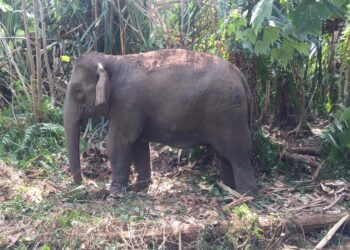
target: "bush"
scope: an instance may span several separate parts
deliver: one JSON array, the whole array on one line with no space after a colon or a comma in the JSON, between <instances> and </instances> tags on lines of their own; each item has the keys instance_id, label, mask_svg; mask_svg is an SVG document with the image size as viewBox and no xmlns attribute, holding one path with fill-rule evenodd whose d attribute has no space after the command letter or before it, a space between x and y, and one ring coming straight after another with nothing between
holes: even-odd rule
<instances>
[{"instance_id":1,"label":"bush","mask_svg":"<svg viewBox=\"0 0 350 250\"><path fill-rule=\"evenodd\" d=\"M279 161L281 150L282 152L282 147L276 143L273 142L270 138L268 133L261 128L253 132L253 154L252 152L253 164L257 167L258 171L269 174L270 175L274 175L276 171L280 164L283 164Z\"/></svg>"},{"instance_id":2,"label":"bush","mask_svg":"<svg viewBox=\"0 0 350 250\"><path fill-rule=\"evenodd\" d=\"M320 152L325 161L325 165L323 168L322 174L329 178L333 178L350 177L350 168L348 167L350 163L350 107L347 108L341 105L339 109L334 116L334 120L332 124L328 126L327 130L320 137Z\"/></svg>"},{"instance_id":3,"label":"bush","mask_svg":"<svg viewBox=\"0 0 350 250\"><path fill-rule=\"evenodd\" d=\"M34 123L32 114L27 106L19 100L16 110L11 110L10 108L4 109L0 118L0 138L3 138L0 142L0 157L7 163L20 167L27 167L40 165L43 166L50 166L57 165L57 158L65 157L64 136L64 129L62 125L62 118L63 116L61 108L52 106L47 102L44 103L45 121L38 123Z\"/></svg>"}]
</instances>

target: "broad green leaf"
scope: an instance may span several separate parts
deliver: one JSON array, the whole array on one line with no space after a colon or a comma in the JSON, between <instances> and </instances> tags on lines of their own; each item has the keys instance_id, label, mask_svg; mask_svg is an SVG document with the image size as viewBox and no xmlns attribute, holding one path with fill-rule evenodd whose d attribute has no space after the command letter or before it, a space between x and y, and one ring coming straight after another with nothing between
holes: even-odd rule
<instances>
[{"instance_id":1,"label":"broad green leaf","mask_svg":"<svg viewBox=\"0 0 350 250\"><path fill-rule=\"evenodd\" d=\"M257 34L255 33L254 29L250 29L252 28L248 29L247 29L243 31L243 38L248 41L252 43L253 44L255 43L257 38Z\"/></svg>"},{"instance_id":2,"label":"broad green leaf","mask_svg":"<svg viewBox=\"0 0 350 250\"><path fill-rule=\"evenodd\" d=\"M16 36L24 36L25 34L24 30L20 29L19 29L17 30L16 31Z\"/></svg>"},{"instance_id":3,"label":"broad green leaf","mask_svg":"<svg viewBox=\"0 0 350 250\"><path fill-rule=\"evenodd\" d=\"M271 51L271 56L272 60L278 60L278 59L280 56L280 48L273 48Z\"/></svg>"},{"instance_id":4,"label":"broad green leaf","mask_svg":"<svg viewBox=\"0 0 350 250\"><path fill-rule=\"evenodd\" d=\"M66 55L62 55L60 58L62 62L70 62L71 61L71 57Z\"/></svg>"},{"instance_id":5,"label":"broad green leaf","mask_svg":"<svg viewBox=\"0 0 350 250\"><path fill-rule=\"evenodd\" d=\"M338 1L338 3L334 3L331 1L327 0L323 0L323 2L328 8L332 14L342 18L345 18L346 13L345 9L346 5L347 4L344 4L345 6L341 6ZM346 1L342 1L345 3L346 3Z\"/></svg>"},{"instance_id":6,"label":"broad green leaf","mask_svg":"<svg viewBox=\"0 0 350 250\"><path fill-rule=\"evenodd\" d=\"M350 129L346 129L348 130L345 130L339 134L339 140L341 143L341 145L345 145L348 149L350 145Z\"/></svg>"},{"instance_id":7,"label":"broad green leaf","mask_svg":"<svg viewBox=\"0 0 350 250\"><path fill-rule=\"evenodd\" d=\"M276 41L279 37L280 31L280 29L275 27L268 27L264 29L263 39L265 43L269 44L269 45Z\"/></svg>"},{"instance_id":8,"label":"broad green leaf","mask_svg":"<svg viewBox=\"0 0 350 250\"><path fill-rule=\"evenodd\" d=\"M227 26L227 27L226 31L228 36L231 36L235 31L235 27L234 23L229 23Z\"/></svg>"},{"instance_id":9,"label":"broad green leaf","mask_svg":"<svg viewBox=\"0 0 350 250\"><path fill-rule=\"evenodd\" d=\"M350 108L345 109L341 114L340 117L341 122L342 121L346 121L350 120Z\"/></svg>"},{"instance_id":10,"label":"broad green leaf","mask_svg":"<svg viewBox=\"0 0 350 250\"><path fill-rule=\"evenodd\" d=\"M300 53L305 55L309 55L309 45L305 42L294 42L293 45L296 50Z\"/></svg>"},{"instance_id":11,"label":"broad green leaf","mask_svg":"<svg viewBox=\"0 0 350 250\"><path fill-rule=\"evenodd\" d=\"M291 13L291 17L293 24L298 32L305 33L309 33L318 35L321 34L321 30L322 21L331 18L333 14L337 14L334 11L330 10L328 5L323 1L307 0L303 0Z\"/></svg>"},{"instance_id":12,"label":"broad green leaf","mask_svg":"<svg viewBox=\"0 0 350 250\"><path fill-rule=\"evenodd\" d=\"M280 48L273 48L271 51L271 55L272 59L280 63L281 65L281 66L285 67L287 66L289 61L292 60L293 56L294 49L293 45L290 40L286 39L283 42L282 47Z\"/></svg>"},{"instance_id":13,"label":"broad green leaf","mask_svg":"<svg viewBox=\"0 0 350 250\"><path fill-rule=\"evenodd\" d=\"M9 5L6 3L2 1L0 1L0 10L5 13L9 11L13 11L13 8Z\"/></svg>"},{"instance_id":14,"label":"broad green leaf","mask_svg":"<svg viewBox=\"0 0 350 250\"><path fill-rule=\"evenodd\" d=\"M254 47L254 53L257 55L266 54L269 50L269 44L264 41L259 41L261 40L257 41Z\"/></svg>"},{"instance_id":15,"label":"broad green leaf","mask_svg":"<svg viewBox=\"0 0 350 250\"><path fill-rule=\"evenodd\" d=\"M283 42L281 51L282 53L281 57L282 56L281 60L287 60L287 63L285 65L289 62L288 61L292 59L294 50L293 42L288 39L285 39Z\"/></svg>"},{"instance_id":16,"label":"broad green leaf","mask_svg":"<svg viewBox=\"0 0 350 250\"><path fill-rule=\"evenodd\" d=\"M254 7L252 11L252 16L250 22L250 23L255 31L258 31L262 24L265 19L269 19L271 17L273 2L273 0L260 0Z\"/></svg>"},{"instance_id":17,"label":"broad green leaf","mask_svg":"<svg viewBox=\"0 0 350 250\"><path fill-rule=\"evenodd\" d=\"M243 42L242 45L243 48L247 50L251 53L253 52L253 50L252 46L250 42Z\"/></svg>"}]
</instances>

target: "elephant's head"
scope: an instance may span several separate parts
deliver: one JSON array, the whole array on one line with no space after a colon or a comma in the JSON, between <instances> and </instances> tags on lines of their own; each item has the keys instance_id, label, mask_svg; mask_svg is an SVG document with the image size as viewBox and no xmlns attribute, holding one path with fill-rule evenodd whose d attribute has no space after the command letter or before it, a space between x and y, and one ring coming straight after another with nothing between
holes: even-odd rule
<instances>
[{"instance_id":1,"label":"elephant's head","mask_svg":"<svg viewBox=\"0 0 350 250\"><path fill-rule=\"evenodd\" d=\"M83 121L90 117L107 115L109 107L110 85L110 77L106 69L107 61L107 56L100 54L86 54L79 58L75 64L67 90L64 107L64 124L67 141L67 151L72 175L75 183L79 184L82 180L80 165L79 139L80 131L80 127Z\"/></svg>"}]
</instances>

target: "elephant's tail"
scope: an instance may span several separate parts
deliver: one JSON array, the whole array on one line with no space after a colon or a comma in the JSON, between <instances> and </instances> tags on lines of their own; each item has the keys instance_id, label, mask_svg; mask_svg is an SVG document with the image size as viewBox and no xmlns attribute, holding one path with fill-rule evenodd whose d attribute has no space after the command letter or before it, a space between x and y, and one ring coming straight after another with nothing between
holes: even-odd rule
<instances>
[{"instance_id":1,"label":"elephant's tail","mask_svg":"<svg viewBox=\"0 0 350 250\"><path fill-rule=\"evenodd\" d=\"M253 113L253 99L251 91L245 76L244 76L242 72L242 78L243 84L245 91L247 99L248 115L248 124L250 131L252 131L252 127Z\"/></svg>"}]
</instances>

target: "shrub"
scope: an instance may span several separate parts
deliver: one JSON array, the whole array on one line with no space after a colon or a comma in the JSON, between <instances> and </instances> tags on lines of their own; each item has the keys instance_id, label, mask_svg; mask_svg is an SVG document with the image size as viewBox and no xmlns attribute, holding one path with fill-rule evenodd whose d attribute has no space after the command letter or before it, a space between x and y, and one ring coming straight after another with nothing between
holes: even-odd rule
<instances>
[{"instance_id":1,"label":"shrub","mask_svg":"<svg viewBox=\"0 0 350 250\"><path fill-rule=\"evenodd\" d=\"M45 121L38 123L34 123L32 114L24 103L20 102L15 106L19 109L11 110L10 108L3 110L2 114L0 117L0 139L0 157L7 163L20 167L27 167L35 165L48 166L57 165L57 159L65 156L64 137L64 129L62 125L62 118L63 116L61 108L52 106L48 102L44 103L45 115Z\"/></svg>"},{"instance_id":2,"label":"shrub","mask_svg":"<svg viewBox=\"0 0 350 250\"><path fill-rule=\"evenodd\" d=\"M335 114L333 123L327 127L326 131L320 136L320 149L321 155L325 160L325 165L323 168L322 174L328 177L334 178L345 177L350 177L350 168L348 167L350 163L350 107L347 108L341 105L339 109Z\"/></svg>"},{"instance_id":3,"label":"shrub","mask_svg":"<svg viewBox=\"0 0 350 250\"><path fill-rule=\"evenodd\" d=\"M269 136L268 132L267 132L260 128L253 132L253 151L252 156L254 165L258 168L259 171L267 174L274 175L277 168L282 163L279 161L281 152L283 148L278 144L273 142Z\"/></svg>"}]
</instances>

